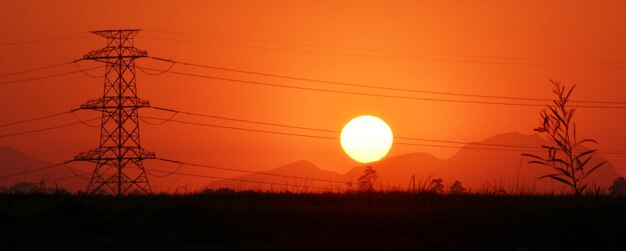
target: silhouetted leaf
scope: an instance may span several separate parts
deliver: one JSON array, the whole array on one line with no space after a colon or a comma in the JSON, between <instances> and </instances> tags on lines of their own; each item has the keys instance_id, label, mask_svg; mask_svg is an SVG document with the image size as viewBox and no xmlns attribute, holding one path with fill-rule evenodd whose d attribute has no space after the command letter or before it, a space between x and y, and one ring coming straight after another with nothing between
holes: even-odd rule
<instances>
[{"instance_id":1,"label":"silhouetted leaf","mask_svg":"<svg viewBox=\"0 0 626 251\"><path fill-rule=\"evenodd\" d=\"M554 168L561 172L564 176L571 178L572 178L572 176L568 171L564 169L559 167L556 167Z\"/></svg>"},{"instance_id":2,"label":"silhouetted leaf","mask_svg":"<svg viewBox=\"0 0 626 251\"><path fill-rule=\"evenodd\" d=\"M589 142L597 144L599 143L595 140L591 139L585 139L583 140L582 140L578 142L575 143L575 145L579 145L584 143Z\"/></svg>"},{"instance_id":3,"label":"silhouetted leaf","mask_svg":"<svg viewBox=\"0 0 626 251\"><path fill-rule=\"evenodd\" d=\"M522 156L529 157L541 160L545 160L541 157L533 154L524 153L523 152Z\"/></svg>"},{"instance_id":4,"label":"silhouetted leaf","mask_svg":"<svg viewBox=\"0 0 626 251\"><path fill-rule=\"evenodd\" d=\"M545 175L538 178L540 179L547 178L551 178L558 181L570 185L568 186L572 186L574 185L570 182L562 178L555 174L548 174L550 175Z\"/></svg>"},{"instance_id":5,"label":"silhouetted leaf","mask_svg":"<svg viewBox=\"0 0 626 251\"><path fill-rule=\"evenodd\" d=\"M582 152L575 157L575 159L578 159L585 156L589 154L591 154L597 151L596 149L592 149L594 150L590 150Z\"/></svg>"},{"instance_id":6,"label":"silhouetted leaf","mask_svg":"<svg viewBox=\"0 0 626 251\"><path fill-rule=\"evenodd\" d=\"M573 116L574 118L574 113L576 112L576 108L571 108L573 109L570 109L568 114L567 117L567 122L568 126L572 121ZM574 142L576 141L575 139Z\"/></svg>"},{"instance_id":7,"label":"silhouetted leaf","mask_svg":"<svg viewBox=\"0 0 626 251\"><path fill-rule=\"evenodd\" d=\"M579 159L578 163L579 162L578 166L582 168L582 167L586 166L589 161L590 159L591 161L591 156L588 157L588 158L581 162Z\"/></svg>"},{"instance_id":8,"label":"silhouetted leaf","mask_svg":"<svg viewBox=\"0 0 626 251\"><path fill-rule=\"evenodd\" d=\"M560 163L566 166L567 166L571 165L567 162L559 158L553 158L549 161L551 161L555 163Z\"/></svg>"},{"instance_id":9,"label":"silhouetted leaf","mask_svg":"<svg viewBox=\"0 0 626 251\"><path fill-rule=\"evenodd\" d=\"M573 138L574 142L577 142L577 137L576 128L576 124L574 121L573 126Z\"/></svg>"},{"instance_id":10,"label":"silhouetted leaf","mask_svg":"<svg viewBox=\"0 0 626 251\"><path fill-rule=\"evenodd\" d=\"M606 161L604 161L600 163L592 168L588 171L587 172L584 176L585 177L587 176L594 171L606 163Z\"/></svg>"},{"instance_id":11,"label":"silhouetted leaf","mask_svg":"<svg viewBox=\"0 0 626 251\"><path fill-rule=\"evenodd\" d=\"M547 166L552 167L551 165L545 162L541 161L529 161L528 164L536 164L543 165Z\"/></svg>"},{"instance_id":12,"label":"silhouetted leaf","mask_svg":"<svg viewBox=\"0 0 626 251\"><path fill-rule=\"evenodd\" d=\"M574 84L570 89L563 99L565 101L569 100L570 97L573 91L576 86L576 84Z\"/></svg>"}]
</instances>

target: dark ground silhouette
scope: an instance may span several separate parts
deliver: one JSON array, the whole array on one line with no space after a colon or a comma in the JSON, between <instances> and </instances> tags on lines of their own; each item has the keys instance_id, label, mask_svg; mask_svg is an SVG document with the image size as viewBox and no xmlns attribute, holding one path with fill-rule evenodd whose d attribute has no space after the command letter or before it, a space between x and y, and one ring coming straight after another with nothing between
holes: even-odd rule
<instances>
[{"instance_id":1,"label":"dark ground silhouette","mask_svg":"<svg viewBox=\"0 0 626 251\"><path fill-rule=\"evenodd\" d=\"M223 191L194 195L176 196L156 195L139 197L88 197L64 195L0 195L0 250L40 249L63 248L74 250L110 250L122 248L168 250L214 250L237 249L272 250L547 250L619 250L623 248L623 229L626 222L626 199L620 197L520 196L410 194L406 193L334 194L277 194Z\"/></svg>"}]
</instances>

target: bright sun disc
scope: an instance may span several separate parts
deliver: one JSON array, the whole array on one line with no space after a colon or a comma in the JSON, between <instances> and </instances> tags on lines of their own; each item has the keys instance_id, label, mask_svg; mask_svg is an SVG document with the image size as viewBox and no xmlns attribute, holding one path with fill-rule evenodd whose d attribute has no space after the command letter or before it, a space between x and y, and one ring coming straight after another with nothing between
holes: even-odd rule
<instances>
[{"instance_id":1,"label":"bright sun disc","mask_svg":"<svg viewBox=\"0 0 626 251\"><path fill-rule=\"evenodd\" d=\"M381 119L377 117L368 115L365 115L354 118L345 125L340 136L342 147L348 156L360 163L366 163L378 161L383 158L387 154L391 147L393 142L393 135L389 126Z\"/></svg>"}]
</instances>

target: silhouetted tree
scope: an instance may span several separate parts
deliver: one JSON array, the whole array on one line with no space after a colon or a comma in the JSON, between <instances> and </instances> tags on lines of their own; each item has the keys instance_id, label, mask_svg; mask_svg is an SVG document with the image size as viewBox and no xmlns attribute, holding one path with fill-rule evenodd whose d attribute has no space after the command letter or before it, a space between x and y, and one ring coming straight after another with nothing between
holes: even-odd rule
<instances>
[{"instance_id":1,"label":"silhouetted tree","mask_svg":"<svg viewBox=\"0 0 626 251\"><path fill-rule=\"evenodd\" d=\"M625 177L618 177L613 183L610 188L610 193L613 195L617 195L621 196L626 195L626 179L623 178Z\"/></svg>"},{"instance_id":2,"label":"silhouetted tree","mask_svg":"<svg viewBox=\"0 0 626 251\"><path fill-rule=\"evenodd\" d=\"M457 180L458 181L454 181L454 182L450 188L450 193L453 194L461 194L466 192L466 189L463 187L462 186L461 182Z\"/></svg>"},{"instance_id":3,"label":"silhouetted tree","mask_svg":"<svg viewBox=\"0 0 626 251\"><path fill-rule=\"evenodd\" d=\"M585 139L578 141L576 135L576 124L573 122L574 108L569 108L570 97L575 87L575 85L568 89L559 82L550 80L554 86L553 92L558 97L553 101L553 105L548 105L547 109L541 110L541 125L534 130L545 135L556 145L550 146L543 145L542 147L548 151L548 157L543 157L532 154L522 154L533 159L527 163L532 164L538 164L552 168L554 172L538 179L549 178L568 185L577 196L586 190L586 184L581 183L587 176L605 163L604 161L588 169L588 165L593 153L598 150L594 149L582 151L580 149L583 143L598 143L592 139Z\"/></svg>"},{"instance_id":4,"label":"silhouetted tree","mask_svg":"<svg viewBox=\"0 0 626 251\"><path fill-rule=\"evenodd\" d=\"M374 187L378 179L378 175L377 175L375 170L373 170L371 166L367 166L363 172L362 176L358 178L358 185L359 191L366 192L372 192L376 189Z\"/></svg>"},{"instance_id":5,"label":"silhouetted tree","mask_svg":"<svg viewBox=\"0 0 626 251\"><path fill-rule=\"evenodd\" d=\"M444 186L443 183L443 179L433 179L431 182L429 190L431 192L441 194L439 193L443 193Z\"/></svg>"}]
</instances>

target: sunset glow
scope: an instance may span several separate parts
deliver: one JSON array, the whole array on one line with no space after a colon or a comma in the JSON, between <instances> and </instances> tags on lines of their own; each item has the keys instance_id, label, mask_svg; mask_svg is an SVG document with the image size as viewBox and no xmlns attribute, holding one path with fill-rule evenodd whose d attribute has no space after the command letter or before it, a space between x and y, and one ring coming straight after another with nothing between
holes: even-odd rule
<instances>
[{"instance_id":1,"label":"sunset glow","mask_svg":"<svg viewBox=\"0 0 626 251\"><path fill-rule=\"evenodd\" d=\"M521 250L625 250L621 228L626 221L626 1L504 1L500 0L416 1L311 0L277 1L48 0L0 1L0 181L0 250L38 250L61 249L110 250L125 247L155 250Z\"/></svg>"}]
</instances>

